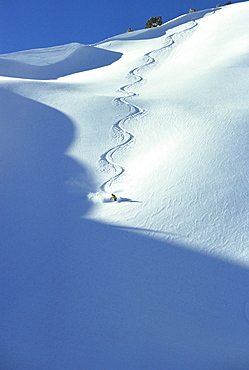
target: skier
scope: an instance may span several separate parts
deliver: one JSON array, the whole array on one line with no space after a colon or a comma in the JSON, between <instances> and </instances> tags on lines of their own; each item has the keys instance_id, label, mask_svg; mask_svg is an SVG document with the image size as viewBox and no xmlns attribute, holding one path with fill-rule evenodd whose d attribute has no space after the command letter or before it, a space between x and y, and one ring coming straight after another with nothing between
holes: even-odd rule
<instances>
[{"instance_id":1,"label":"skier","mask_svg":"<svg viewBox=\"0 0 249 370\"><path fill-rule=\"evenodd\" d=\"M111 196L111 200L114 199L112 200L117 201L117 196L116 195L112 193Z\"/></svg>"}]
</instances>

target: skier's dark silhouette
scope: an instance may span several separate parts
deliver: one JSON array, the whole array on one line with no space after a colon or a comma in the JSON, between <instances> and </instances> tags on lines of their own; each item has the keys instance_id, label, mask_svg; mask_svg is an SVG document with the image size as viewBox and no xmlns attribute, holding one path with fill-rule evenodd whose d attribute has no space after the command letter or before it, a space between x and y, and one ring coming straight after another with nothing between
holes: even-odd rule
<instances>
[{"instance_id":1,"label":"skier's dark silhouette","mask_svg":"<svg viewBox=\"0 0 249 370\"><path fill-rule=\"evenodd\" d=\"M117 199L116 195L112 193L111 195L111 199L114 199L112 200L117 201Z\"/></svg>"}]
</instances>

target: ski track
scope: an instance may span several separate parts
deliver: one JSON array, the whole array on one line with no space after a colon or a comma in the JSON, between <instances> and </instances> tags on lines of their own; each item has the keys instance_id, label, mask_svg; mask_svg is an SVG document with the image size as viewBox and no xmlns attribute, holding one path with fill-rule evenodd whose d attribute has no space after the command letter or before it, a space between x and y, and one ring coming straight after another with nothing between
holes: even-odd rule
<instances>
[{"instance_id":1,"label":"ski track","mask_svg":"<svg viewBox=\"0 0 249 370\"><path fill-rule=\"evenodd\" d=\"M147 62L131 70L128 74L128 76L136 80L121 87L117 90L126 94L125 96L116 98L112 101L117 104L122 104L128 107L129 113L123 118L113 124L111 130L119 135L123 138L123 142L114 146L101 155L99 159L99 163L101 166L106 165L110 166L114 171L114 175L107 180L99 187L102 192L111 192L112 185L125 171L125 167L122 165L115 162L114 157L116 152L132 144L136 139L135 135L124 127L125 123L130 120L139 117L141 117L147 113L146 109L140 107L127 101L128 98L134 97L139 95L136 91L129 90L137 84L146 80L147 79L140 74L140 70L152 65L157 62L156 58L152 54L173 46L175 43L174 36L178 35L195 28L198 24L194 19L189 26L185 29L166 37L166 45L162 46L161 48L155 49L145 54L143 60L145 57Z\"/></svg>"}]
</instances>

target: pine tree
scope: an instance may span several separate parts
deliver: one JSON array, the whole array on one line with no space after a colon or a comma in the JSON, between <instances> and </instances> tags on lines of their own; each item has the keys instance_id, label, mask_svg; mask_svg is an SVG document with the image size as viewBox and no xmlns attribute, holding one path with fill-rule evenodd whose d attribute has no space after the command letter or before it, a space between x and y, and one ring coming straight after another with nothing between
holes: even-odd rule
<instances>
[{"instance_id":1,"label":"pine tree","mask_svg":"<svg viewBox=\"0 0 249 370\"><path fill-rule=\"evenodd\" d=\"M162 25L162 17L160 16L156 17L153 17L149 19L146 23L146 27L144 28L150 28L157 27L161 25Z\"/></svg>"}]
</instances>

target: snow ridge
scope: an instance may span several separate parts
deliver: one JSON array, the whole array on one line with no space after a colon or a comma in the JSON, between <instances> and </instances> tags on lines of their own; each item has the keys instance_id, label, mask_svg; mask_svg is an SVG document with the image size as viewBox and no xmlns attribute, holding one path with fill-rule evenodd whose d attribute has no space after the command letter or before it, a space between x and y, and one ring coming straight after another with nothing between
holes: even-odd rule
<instances>
[{"instance_id":1,"label":"snow ridge","mask_svg":"<svg viewBox=\"0 0 249 370\"><path fill-rule=\"evenodd\" d=\"M144 369L249 369L249 251L248 132L249 110L248 101L249 1L225 7L204 19L208 11L181 17L155 29L138 31L133 35L121 35L90 48L79 48L83 53L71 53L73 46L55 49L56 55L45 49L39 62L36 52L25 53L26 66L17 57L15 66L5 57L6 76L0 78L0 190L1 206L0 261L1 277L0 334L1 350L0 369L101 369L139 370ZM111 190L118 197L117 202L98 188L104 181L103 190ZM105 172L96 171L96 162L102 153L103 164ZM110 128L116 137L109 141ZM23 79L23 75L39 79ZM41 80L48 76L55 80Z\"/></svg>"},{"instance_id":2,"label":"snow ridge","mask_svg":"<svg viewBox=\"0 0 249 370\"><path fill-rule=\"evenodd\" d=\"M128 76L133 78L136 81L120 87L118 91L124 92L126 95L122 97L118 97L114 99L114 103L118 104L123 104L127 106L130 112L123 118L114 123L111 129L114 135L122 138L123 142L114 146L101 155L99 161L100 168L104 168L106 165L110 167L114 170L114 175L111 177L100 186L100 190L104 192L111 192L112 185L125 171L125 167L122 165L115 162L114 157L116 152L132 144L136 139L135 135L124 127L125 123L132 119L145 115L147 113L146 109L140 107L127 101L128 98L139 96L137 92L130 90L135 85L139 83L144 82L146 78L141 75L140 70L156 63L156 58L152 54L160 51L166 48L171 47L175 44L174 36L185 32L197 27L198 23L194 20L187 23L187 28L167 36L165 44L160 48L155 49L145 54L144 57L147 61L145 63L129 71Z\"/></svg>"}]
</instances>

